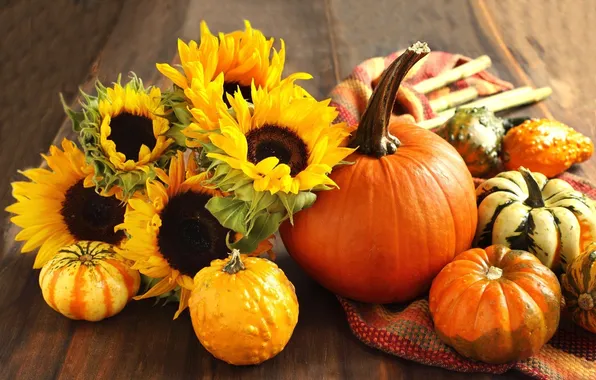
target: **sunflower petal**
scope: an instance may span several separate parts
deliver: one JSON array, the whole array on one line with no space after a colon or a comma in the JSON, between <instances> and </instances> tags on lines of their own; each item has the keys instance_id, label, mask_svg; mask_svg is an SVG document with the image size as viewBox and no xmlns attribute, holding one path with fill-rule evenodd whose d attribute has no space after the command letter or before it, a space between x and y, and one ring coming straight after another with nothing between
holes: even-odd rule
<instances>
[{"instance_id":1,"label":"sunflower petal","mask_svg":"<svg viewBox=\"0 0 596 380\"><path fill-rule=\"evenodd\" d=\"M55 235L52 239L45 241L39 250L36 256L33 267L34 269L38 269L42 267L57 253L60 248L65 247L75 242L75 239L69 234L64 234L57 236Z\"/></svg>"},{"instance_id":2,"label":"sunflower petal","mask_svg":"<svg viewBox=\"0 0 596 380\"><path fill-rule=\"evenodd\" d=\"M188 83L186 77L177 70L168 64L156 64L157 69L165 76L170 79L173 83L182 88L188 88Z\"/></svg>"},{"instance_id":3,"label":"sunflower petal","mask_svg":"<svg viewBox=\"0 0 596 380\"><path fill-rule=\"evenodd\" d=\"M177 287L177 282L170 277L165 277L152 287L148 291L141 295L133 297L136 300L140 300L144 299L158 296L173 290Z\"/></svg>"},{"instance_id":4,"label":"sunflower petal","mask_svg":"<svg viewBox=\"0 0 596 380\"><path fill-rule=\"evenodd\" d=\"M178 310L176 312L173 319L177 319L182 312L188 307L191 292L189 289L182 287L181 291Z\"/></svg>"},{"instance_id":5,"label":"sunflower petal","mask_svg":"<svg viewBox=\"0 0 596 380\"><path fill-rule=\"evenodd\" d=\"M256 165L256 170L265 175L265 174L269 174L275 167L279 162L279 158L278 158L274 156L273 156L265 158Z\"/></svg>"}]
</instances>

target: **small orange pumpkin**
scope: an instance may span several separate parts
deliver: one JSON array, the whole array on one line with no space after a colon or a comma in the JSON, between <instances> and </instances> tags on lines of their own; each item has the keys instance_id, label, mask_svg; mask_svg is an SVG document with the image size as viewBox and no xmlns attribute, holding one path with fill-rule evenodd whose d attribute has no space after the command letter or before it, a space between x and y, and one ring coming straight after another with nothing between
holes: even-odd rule
<instances>
[{"instance_id":1,"label":"small orange pumpkin","mask_svg":"<svg viewBox=\"0 0 596 380\"><path fill-rule=\"evenodd\" d=\"M77 320L98 321L118 314L138 291L140 284L140 274L129 267L129 262L114 251L113 246L102 242L81 241L62 249L49 261L41 269L39 281L44 299L48 305L61 314L71 319Z\"/></svg>"},{"instance_id":2,"label":"small orange pumpkin","mask_svg":"<svg viewBox=\"0 0 596 380\"><path fill-rule=\"evenodd\" d=\"M472 249L462 253L443 269L434 280L429 295L429 305L436 332L443 341L465 357L489 363L500 364L525 359L537 353L541 348L554 334L558 327L560 317L561 289L555 274L545 266L531 253L519 250L512 250L502 245L492 245L485 249Z\"/></svg>"},{"instance_id":3,"label":"small orange pumpkin","mask_svg":"<svg viewBox=\"0 0 596 380\"><path fill-rule=\"evenodd\" d=\"M194 279L194 285L189 302L189 307L193 328L201 344L215 357L232 365L245 365L258 364L275 356L284 349L292 335L298 320L299 306L293 285L275 263L267 259L242 255L238 250L234 250L228 259L212 261L210 266L199 271Z\"/></svg>"},{"instance_id":4,"label":"small orange pumpkin","mask_svg":"<svg viewBox=\"0 0 596 380\"><path fill-rule=\"evenodd\" d=\"M506 170L516 170L520 167L526 167L532 171L539 172L551 178L567 170L574 164L583 162L589 159L593 153L594 147L591 139L576 131L572 128L555 120L543 119L530 119L508 131L503 140L503 159Z\"/></svg>"}]
</instances>

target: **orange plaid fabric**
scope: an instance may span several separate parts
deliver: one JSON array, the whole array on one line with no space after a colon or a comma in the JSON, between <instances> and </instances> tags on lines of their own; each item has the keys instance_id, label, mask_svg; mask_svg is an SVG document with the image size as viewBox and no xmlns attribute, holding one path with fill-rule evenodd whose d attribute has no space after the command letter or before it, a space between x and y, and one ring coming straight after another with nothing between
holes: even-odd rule
<instances>
[{"instance_id":1,"label":"orange plaid fabric","mask_svg":"<svg viewBox=\"0 0 596 380\"><path fill-rule=\"evenodd\" d=\"M472 59L461 55L442 52L431 52L418 63L409 71L398 92L394 109L403 121L411 123L436 117L430 106L429 101L468 87L475 86L481 96L489 95L514 88L512 84L502 80L484 71L467 78L459 80L449 85L426 94L417 93L413 86L421 81L440 74L470 61ZM350 75L340 82L330 93L331 103L339 112L338 121L345 121L351 126L357 125L370 97L378 79L385 68L403 52L399 51L384 57L377 57L366 60L357 66Z\"/></svg>"}]
</instances>

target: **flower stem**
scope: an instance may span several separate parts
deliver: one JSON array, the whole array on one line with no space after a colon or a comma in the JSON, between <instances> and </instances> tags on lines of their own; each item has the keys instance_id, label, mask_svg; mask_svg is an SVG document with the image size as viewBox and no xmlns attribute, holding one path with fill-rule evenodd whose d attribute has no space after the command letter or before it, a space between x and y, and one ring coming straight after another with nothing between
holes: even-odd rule
<instances>
[{"instance_id":1,"label":"flower stem","mask_svg":"<svg viewBox=\"0 0 596 380\"><path fill-rule=\"evenodd\" d=\"M363 114L361 121L354 137L349 145L353 148L357 147L360 153L379 158L388 154L393 154L401 143L396 137L391 135L388 130L392 109L400 84L407 73L416 63L430 52L426 43L418 42L411 46L390 65L383 73L375 89Z\"/></svg>"},{"instance_id":2,"label":"flower stem","mask_svg":"<svg viewBox=\"0 0 596 380\"><path fill-rule=\"evenodd\" d=\"M233 249L229 260L226 264L223 269L223 271L229 274L235 274L242 270L245 270L245 267L242 261L241 262L240 251L237 249Z\"/></svg>"}]
</instances>

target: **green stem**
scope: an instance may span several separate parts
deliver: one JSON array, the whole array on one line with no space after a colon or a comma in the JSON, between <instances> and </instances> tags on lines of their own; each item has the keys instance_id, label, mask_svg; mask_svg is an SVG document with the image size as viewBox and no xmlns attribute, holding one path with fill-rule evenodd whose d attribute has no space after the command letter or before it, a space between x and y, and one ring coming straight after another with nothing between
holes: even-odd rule
<instances>
[{"instance_id":1,"label":"green stem","mask_svg":"<svg viewBox=\"0 0 596 380\"><path fill-rule=\"evenodd\" d=\"M529 170L525 168L521 167L519 170L527 186L528 190L528 197L525 202L526 205L533 208L538 208L546 206L542 197L541 189Z\"/></svg>"},{"instance_id":2,"label":"green stem","mask_svg":"<svg viewBox=\"0 0 596 380\"><path fill-rule=\"evenodd\" d=\"M416 63L430 52L426 43L416 42L394 61L383 73L366 107L355 135L349 145L353 148L357 147L360 153L379 158L386 155L394 153L401 143L397 138L389 133L388 127L394 102L400 85L407 73Z\"/></svg>"},{"instance_id":3,"label":"green stem","mask_svg":"<svg viewBox=\"0 0 596 380\"><path fill-rule=\"evenodd\" d=\"M230 260L226 264L223 269L223 271L229 274L235 274L239 272L240 271L245 269L245 267L240 257L240 251L237 249L233 249L232 251Z\"/></svg>"},{"instance_id":4,"label":"green stem","mask_svg":"<svg viewBox=\"0 0 596 380\"><path fill-rule=\"evenodd\" d=\"M514 118L506 118L502 119L503 121L503 125L505 129L505 132L507 132L514 127L518 126L525 122L526 121L532 119L529 117L518 117Z\"/></svg>"}]
</instances>

